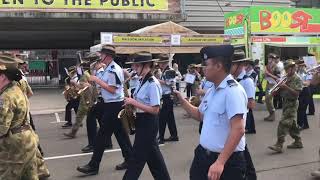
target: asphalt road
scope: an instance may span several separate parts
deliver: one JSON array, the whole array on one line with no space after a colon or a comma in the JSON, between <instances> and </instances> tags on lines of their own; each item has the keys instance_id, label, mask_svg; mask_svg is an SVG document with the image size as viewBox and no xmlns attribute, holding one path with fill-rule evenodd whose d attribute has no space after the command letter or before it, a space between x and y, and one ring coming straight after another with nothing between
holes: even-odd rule
<instances>
[{"instance_id":1,"label":"asphalt road","mask_svg":"<svg viewBox=\"0 0 320 180\"><path fill-rule=\"evenodd\" d=\"M247 135L247 141L258 175L258 180L311 180L310 172L320 167L318 162L319 158L318 154L320 133L319 124L319 116L308 116L311 128L302 132L302 139L304 144L304 148L300 150L295 150L285 149L284 154L274 154L266 147L275 143L276 139L276 129L279 121L273 122L264 122L262 118L268 114L260 104L254 113L256 121L257 135ZM81 148L87 145L86 129L85 126L80 130L76 139L65 139L62 133L69 131L61 128L62 122L56 122L64 119L64 113L58 113L58 120L56 114L38 115L33 116L40 139L41 146L44 149L46 161L51 173L50 180L74 180L78 179L99 180L121 180L125 171L117 171L113 168L123 160L114 136L113 139L114 150L105 153L100 168L99 175L87 177L76 171L76 166L85 164L90 160L91 154L85 154L81 153ZM167 143L161 147L161 151L164 157L170 173L172 180L188 180L189 169L193 158L194 149L198 144L199 140L198 129L198 122L192 120L184 117L184 111L178 107L175 111L180 141L175 143ZM140 178L142 180L148 180L153 179L146 165ZM287 137L286 145L292 142L292 138ZM277 119L280 119L280 110L277 113Z\"/></svg>"}]
</instances>

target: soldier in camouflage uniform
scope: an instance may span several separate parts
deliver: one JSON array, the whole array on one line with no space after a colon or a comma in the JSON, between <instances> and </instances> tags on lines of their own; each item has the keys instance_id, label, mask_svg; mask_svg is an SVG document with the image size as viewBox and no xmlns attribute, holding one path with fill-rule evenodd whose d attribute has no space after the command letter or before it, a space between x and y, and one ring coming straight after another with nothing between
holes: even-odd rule
<instances>
[{"instance_id":1,"label":"soldier in camouflage uniform","mask_svg":"<svg viewBox=\"0 0 320 180\"><path fill-rule=\"evenodd\" d=\"M304 148L301 140L299 128L298 127L296 117L297 119L298 101L299 94L302 89L302 81L296 73L296 65L292 60L288 60L285 65L285 69L287 73L287 82L281 85L280 91L281 95L284 99L283 103L283 107L282 118L279 123L278 127L277 136L278 136L276 144L272 146L269 146L269 150L270 149L281 154L283 150L283 144L285 141L285 137L288 133L295 140L292 144L287 146L287 148L295 149L298 148Z\"/></svg>"},{"instance_id":2,"label":"soldier in camouflage uniform","mask_svg":"<svg viewBox=\"0 0 320 180\"><path fill-rule=\"evenodd\" d=\"M7 59L7 64L9 61L11 65L15 67L18 67L19 69L22 73L22 79L17 82L12 82L14 83L20 88L23 93L24 94L25 94L27 98L30 98L33 94L33 92L22 71L19 67L19 65L25 63L23 60L18 58L11 54L7 54L9 53L5 54L1 54L0 57ZM37 141L37 145L38 147L36 152L37 172L40 180L41 179L42 179L50 177L50 174L48 169L44 161L42 150L39 144L39 139L38 135L34 132L34 134L35 138ZM33 130L34 131L35 131L35 129L30 112L29 114L28 123L30 124Z\"/></svg>"},{"instance_id":3,"label":"soldier in camouflage uniform","mask_svg":"<svg viewBox=\"0 0 320 180\"><path fill-rule=\"evenodd\" d=\"M70 138L75 138L76 134L82 123L83 120L87 114L90 108L94 105L96 97L96 92L94 88L88 81L90 77L90 75L89 71L85 71L85 72L81 77L78 85L80 90L78 92L80 99L79 107L76 116L76 121L71 130L69 133L64 133L64 135ZM90 68L90 64L87 62L84 64L82 64L83 69L86 70L86 69Z\"/></svg>"},{"instance_id":4,"label":"soldier in camouflage uniform","mask_svg":"<svg viewBox=\"0 0 320 180\"><path fill-rule=\"evenodd\" d=\"M27 98L18 86L14 82L20 81L22 77L22 73L17 69L12 58L6 57L0 57L0 179L7 180L38 180L36 156L37 148L37 141L36 136L28 123L29 103Z\"/></svg>"}]
</instances>

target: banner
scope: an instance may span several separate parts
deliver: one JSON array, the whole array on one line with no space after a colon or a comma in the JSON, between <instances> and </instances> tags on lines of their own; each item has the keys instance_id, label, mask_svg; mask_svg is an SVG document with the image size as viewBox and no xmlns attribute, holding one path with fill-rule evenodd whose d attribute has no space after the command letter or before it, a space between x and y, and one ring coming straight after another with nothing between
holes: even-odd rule
<instances>
[{"instance_id":1,"label":"banner","mask_svg":"<svg viewBox=\"0 0 320 180\"><path fill-rule=\"evenodd\" d=\"M12 8L19 9L82 9L103 10L134 10L157 11L168 11L168 0L0 0L0 9L3 8L8 9Z\"/></svg>"},{"instance_id":2,"label":"banner","mask_svg":"<svg viewBox=\"0 0 320 180\"><path fill-rule=\"evenodd\" d=\"M150 37L144 36L146 37L140 36L114 36L113 38L113 42L116 43L149 43L154 44L163 43L163 38L161 37Z\"/></svg>"},{"instance_id":3,"label":"banner","mask_svg":"<svg viewBox=\"0 0 320 180\"><path fill-rule=\"evenodd\" d=\"M251 20L251 33L264 33L262 32L270 33L320 33L320 19L319 17L320 13L320 9L296 8L291 8L269 7L251 7L249 11Z\"/></svg>"},{"instance_id":4,"label":"banner","mask_svg":"<svg viewBox=\"0 0 320 180\"><path fill-rule=\"evenodd\" d=\"M248 16L248 12L249 8L245 8L239 11L227 13L225 15L225 34L230 35L241 35L245 34L245 28Z\"/></svg>"}]
</instances>

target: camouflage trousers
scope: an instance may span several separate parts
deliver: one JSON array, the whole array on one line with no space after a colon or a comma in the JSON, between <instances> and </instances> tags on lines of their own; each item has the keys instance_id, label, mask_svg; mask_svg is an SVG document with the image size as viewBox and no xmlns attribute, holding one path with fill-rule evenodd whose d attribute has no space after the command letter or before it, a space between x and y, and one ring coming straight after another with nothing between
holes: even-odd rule
<instances>
[{"instance_id":1,"label":"camouflage trousers","mask_svg":"<svg viewBox=\"0 0 320 180\"><path fill-rule=\"evenodd\" d=\"M41 177L46 177L50 175L49 171L45 163L44 159L39 150L40 149L37 149L36 154L37 171L38 176Z\"/></svg>"},{"instance_id":2,"label":"camouflage trousers","mask_svg":"<svg viewBox=\"0 0 320 180\"><path fill-rule=\"evenodd\" d=\"M273 102L273 95L269 93L268 92L270 88L273 87L270 85L267 87L265 97L265 100L266 106L269 113L269 114L273 114L271 113L275 112L275 110ZM271 87L268 87L270 86L271 86Z\"/></svg>"},{"instance_id":3,"label":"camouflage trousers","mask_svg":"<svg viewBox=\"0 0 320 180\"><path fill-rule=\"evenodd\" d=\"M279 123L278 128L277 134L278 138L278 143L283 144L285 140L286 135L290 134L289 135L294 139L297 140L301 140L300 135L300 131L297 124L296 117L297 119L298 101L296 100L289 100L284 98L283 104L283 108L282 117Z\"/></svg>"},{"instance_id":4,"label":"camouflage trousers","mask_svg":"<svg viewBox=\"0 0 320 180\"><path fill-rule=\"evenodd\" d=\"M37 167L36 154L37 144L36 139L32 131L28 130L21 133L15 134L16 135L9 134L9 136L2 139L0 139L0 180L38 180Z\"/></svg>"},{"instance_id":5,"label":"camouflage trousers","mask_svg":"<svg viewBox=\"0 0 320 180\"><path fill-rule=\"evenodd\" d=\"M88 105L80 103L76 116L76 120L73 126L72 127L72 132L77 132L82 124L83 120L87 114L89 110L89 109Z\"/></svg>"}]
</instances>

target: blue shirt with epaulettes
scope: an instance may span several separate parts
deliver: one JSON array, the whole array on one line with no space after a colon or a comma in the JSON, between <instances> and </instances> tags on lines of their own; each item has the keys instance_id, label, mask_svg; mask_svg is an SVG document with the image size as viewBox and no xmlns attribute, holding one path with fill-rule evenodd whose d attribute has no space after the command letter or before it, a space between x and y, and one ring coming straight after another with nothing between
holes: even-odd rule
<instances>
[{"instance_id":1,"label":"blue shirt with epaulettes","mask_svg":"<svg viewBox=\"0 0 320 180\"><path fill-rule=\"evenodd\" d=\"M135 89L134 95L134 99L135 99L139 102L144 104L148 106L156 106L160 105L160 101L162 93L162 91L161 86L159 82L154 76L150 76L144 83L141 79L139 86ZM144 112L141 110L137 109L137 112Z\"/></svg>"},{"instance_id":2,"label":"blue shirt with epaulettes","mask_svg":"<svg viewBox=\"0 0 320 180\"><path fill-rule=\"evenodd\" d=\"M203 125L200 137L200 142L201 146L210 151L219 153L223 150L228 137L229 137L231 126L231 120L235 115L242 114L243 116L244 122L243 126L245 126L245 122L247 111L248 113L247 106L248 100L245 92L243 88L232 76L233 75L229 75L216 87L215 85L207 91L199 107L199 111L203 117ZM245 136L243 135L240 141L235 150L236 151L244 151L245 147Z\"/></svg>"},{"instance_id":3,"label":"blue shirt with epaulettes","mask_svg":"<svg viewBox=\"0 0 320 180\"><path fill-rule=\"evenodd\" d=\"M97 77L103 81L110 86L112 86L116 87L116 91L114 94L102 88L101 89L101 95L105 103L116 102L120 102L124 100L124 93L123 89L124 75L123 70L118 64L113 61L104 69L105 70L98 73L97 72Z\"/></svg>"}]
</instances>

